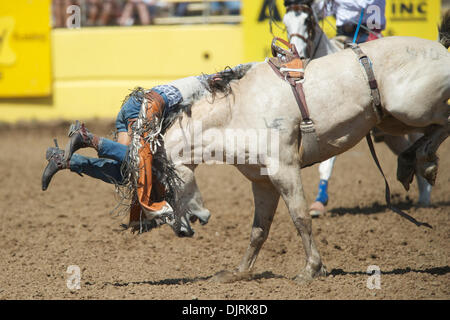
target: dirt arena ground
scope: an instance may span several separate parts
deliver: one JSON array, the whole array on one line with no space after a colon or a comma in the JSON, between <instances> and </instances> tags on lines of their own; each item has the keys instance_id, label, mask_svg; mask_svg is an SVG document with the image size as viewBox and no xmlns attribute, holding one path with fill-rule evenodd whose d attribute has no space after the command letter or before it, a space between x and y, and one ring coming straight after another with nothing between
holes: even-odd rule
<instances>
[{"instance_id":1,"label":"dirt arena ground","mask_svg":"<svg viewBox=\"0 0 450 320\"><path fill-rule=\"evenodd\" d=\"M250 184L234 167L222 165L201 166L197 172L197 178L206 205L213 214L207 226L193 225L197 233L190 239L176 238L168 225L139 236L120 231L119 225L126 222L127 217L113 217L110 213L115 204L114 188L110 185L68 172L58 173L47 191L41 192L41 174L46 164L45 150L57 136L62 147L66 142L66 127L57 126L45 127L29 125L21 128L0 128L0 299L450 299L450 258L450 139L439 149L440 167L437 182L432 194L433 207L420 209L414 206L418 198L416 183L408 194L395 179L396 160L384 144L376 144L378 154L391 185L395 203L418 219L430 223L434 229L419 228L386 209L384 202L384 183L375 166L364 141L337 159L329 189L330 201L327 215L313 220L314 235L329 275L302 286L291 280L304 265L303 247L291 221L284 203L280 202L269 237L256 262L253 280L226 284L212 282L210 278L220 270L235 268L248 245L253 213L253 203ZM308 199L313 200L318 182L317 165L303 172ZM81 290L70 291L67 287L67 267L75 264L81 268ZM377 265L381 270L381 290L371 290L366 287L368 265ZM113 124L91 120L86 123L93 131L108 134ZM93 157L92 152L82 152Z\"/></svg>"}]
</instances>

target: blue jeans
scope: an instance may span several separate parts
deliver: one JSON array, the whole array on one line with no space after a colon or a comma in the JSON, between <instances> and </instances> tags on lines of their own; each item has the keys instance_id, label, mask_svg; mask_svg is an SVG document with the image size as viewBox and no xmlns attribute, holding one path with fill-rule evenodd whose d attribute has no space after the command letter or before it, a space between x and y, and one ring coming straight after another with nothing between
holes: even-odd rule
<instances>
[{"instance_id":1,"label":"blue jeans","mask_svg":"<svg viewBox=\"0 0 450 320\"><path fill-rule=\"evenodd\" d=\"M72 172L83 173L94 178L96 178L108 183L116 183L121 184L123 180L121 169L122 162L125 160L127 152L127 146L105 138L101 138L99 143L98 154L99 158L92 158L76 154L72 155L69 165Z\"/></svg>"}]
</instances>

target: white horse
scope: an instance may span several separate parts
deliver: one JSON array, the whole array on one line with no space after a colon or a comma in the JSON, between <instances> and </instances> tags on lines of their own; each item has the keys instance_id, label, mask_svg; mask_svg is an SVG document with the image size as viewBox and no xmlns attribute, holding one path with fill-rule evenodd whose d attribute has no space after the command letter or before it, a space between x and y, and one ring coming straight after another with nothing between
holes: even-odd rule
<instances>
[{"instance_id":1,"label":"white horse","mask_svg":"<svg viewBox=\"0 0 450 320\"><path fill-rule=\"evenodd\" d=\"M251 64L243 77L229 82L232 93L213 96L198 82L184 79L173 82L185 96L193 95L193 101L185 101L186 109L165 134L165 145L167 153L174 163L179 174L185 181L182 200L184 206L191 208L202 207L200 198L192 199L198 192L194 176L194 168L200 163L205 161L204 153L217 160L225 160L225 154L244 161L235 165L252 183L255 206L254 217L249 246L236 270L219 274L216 278L222 281L232 281L249 277L260 249L267 238L280 196L285 202L295 226L302 240L306 255L306 266L295 278L300 281L309 280L326 272L312 234L312 223L303 189L301 168L327 159L348 150L357 144L377 123L366 75L354 52L348 49L312 61L306 66L303 86L311 118L315 123L320 156L312 157L310 147L300 148L302 141L300 129L301 114L289 84L278 77L266 62ZM361 49L370 57L381 96L383 116L378 126L385 132L392 134L423 133L423 137L400 156L398 176L405 186L409 186L413 172L418 171L433 185L437 171L437 161L436 150L449 134L450 65L450 54L447 50L449 44L410 37L389 37L362 44ZM230 148L226 137L227 133L251 129L261 140L265 139L267 130L275 131L278 137L278 143L270 144L266 157L258 157L256 163L250 162L254 146L247 144L241 148ZM183 149L194 154L189 160L181 160L178 153ZM449 30L444 30L447 38Z\"/></svg>"},{"instance_id":2,"label":"white horse","mask_svg":"<svg viewBox=\"0 0 450 320\"><path fill-rule=\"evenodd\" d=\"M314 15L313 8L308 5L304 4L302 5L295 5L288 8L283 20L291 43L295 45L300 55L312 59L318 58L343 50L342 36L330 40L319 26ZM398 156L415 142L422 135L414 133L415 134L409 134L407 139L404 135L398 136L383 134L384 141L393 152ZM421 176L416 174L419 192L419 205L424 206L429 206L432 186ZM328 181L331 176L336 157L332 157L319 165L320 180ZM310 212L312 216L317 216L325 213L325 208L321 202L317 201L310 206Z\"/></svg>"}]
</instances>

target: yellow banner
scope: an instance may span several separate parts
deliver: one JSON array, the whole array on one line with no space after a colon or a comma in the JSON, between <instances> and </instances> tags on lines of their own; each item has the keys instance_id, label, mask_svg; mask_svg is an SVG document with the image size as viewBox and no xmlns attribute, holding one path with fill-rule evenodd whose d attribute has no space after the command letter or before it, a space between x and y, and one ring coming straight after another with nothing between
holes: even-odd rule
<instances>
[{"instance_id":1,"label":"yellow banner","mask_svg":"<svg viewBox=\"0 0 450 320\"><path fill-rule=\"evenodd\" d=\"M437 26L440 22L441 2L440 0L388 0L386 3L386 19L387 17L386 29L383 34L386 36L413 36L432 40L436 40L438 36L438 31Z\"/></svg>"},{"instance_id":2,"label":"yellow banner","mask_svg":"<svg viewBox=\"0 0 450 320\"><path fill-rule=\"evenodd\" d=\"M243 25L242 23L245 44L244 47L244 56L245 62L261 61L272 54L270 49L272 38L276 36L287 40L287 36L282 19L285 13L285 8L282 0L276 0L273 9L273 15L276 20L272 25L272 34L270 30L270 25L269 12L271 0L245 0L243 3L242 13L243 17Z\"/></svg>"},{"instance_id":3,"label":"yellow banner","mask_svg":"<svg viewBox=\"0 0 450 320\"><path fill-rule=\"evenodd\" d=\"M50 36L51 25L50 11L50 0L26 0L4 1L0 1L0 97L16 97L39 96L47 96L51 94L51 57Z\"/></svg>"}]
</instances>

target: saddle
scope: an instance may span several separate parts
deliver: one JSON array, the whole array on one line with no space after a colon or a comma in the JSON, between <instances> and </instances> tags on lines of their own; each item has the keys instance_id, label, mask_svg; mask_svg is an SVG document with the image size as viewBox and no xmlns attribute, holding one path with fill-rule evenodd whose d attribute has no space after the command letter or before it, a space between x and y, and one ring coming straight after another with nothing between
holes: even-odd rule
<instances>
[{"instance_id":1,"label":"saddle","mask_svg":"<svg viewBox=\"0 0 450 320\"><path fill-rule=\"evenodd\" d=\"M274 70L282 79L288 81L290 84L294 81L298 81L303 79L304 75L304 65L306 64L306 60L302 60L299 55L296 49L295 45L291 44L285 40L275 37L272 42L271 47L273 57L269 58L269 63ZM277 45L277 41L281 42L289 48L288 50L282 48Z\"/></svg>"},{"instance_id":2,"label":"saddle","mask_svg":"<svg viewBox=\"0 0 450 320\"><path fill-rule=\"evenodd\" d=\"M302 166L309 166L319 161L320 157L319 140L315 129L313 120L310 117L303 89L304 75L304 67L308 61L307 59L301 59L295 46L285 40L275 37L272 42L271 46L273 57L269 58L267 61L277 75L283 80L289 83L291 87L302 116L302 120L300 125L301 137L300 152L302 160ZM277 41L282 43L289 49L287 50L282 48L277 45Z\"/></svg>"}]
</instances>

